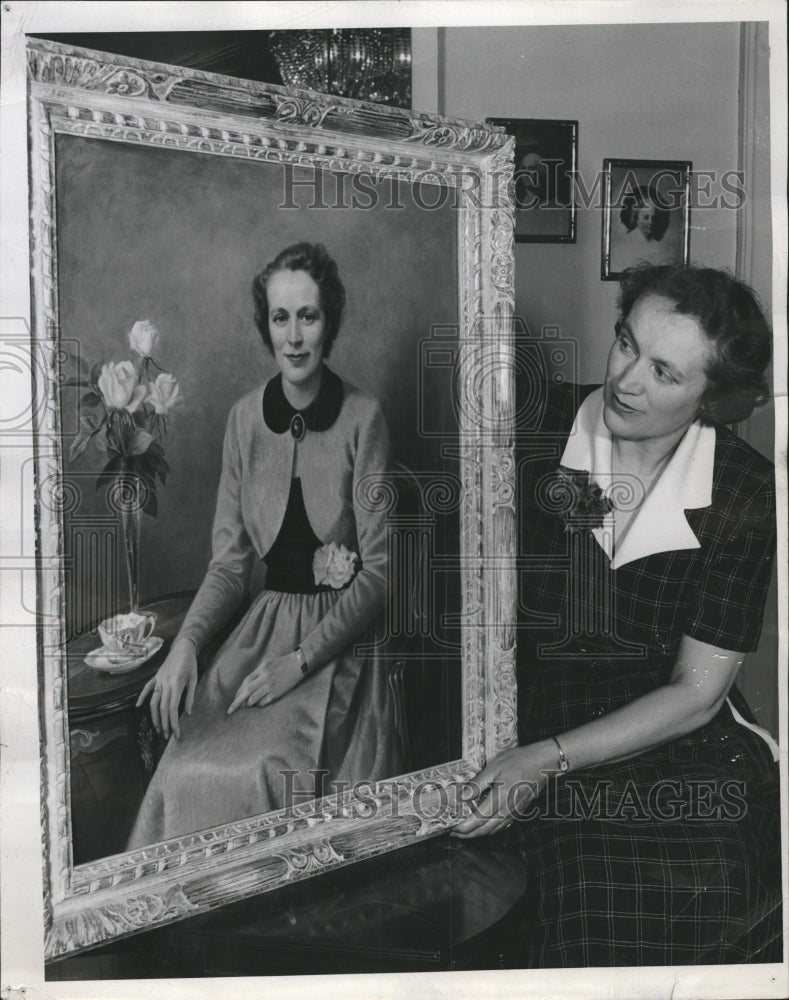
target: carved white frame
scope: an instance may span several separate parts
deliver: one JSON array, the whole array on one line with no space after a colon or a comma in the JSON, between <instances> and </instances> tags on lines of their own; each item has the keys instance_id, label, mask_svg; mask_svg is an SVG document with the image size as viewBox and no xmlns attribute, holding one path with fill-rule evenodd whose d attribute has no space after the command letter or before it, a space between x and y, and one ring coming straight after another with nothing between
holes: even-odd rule
<instances>
[{"instance_id":1,"label":"carved white frame","mask_svg":"<svg viewBox=\"0 0 789 1000\"><path fill-rule=\"evenodd\" d=\"M31 237L34 343L45 373L36 386L39 679L41 698L41 813L44 847L45 955L52 959L198 913L215 906L401 847L452 826L454 811L440 808L452 787L476 771L491 756L516 742L514 653L516 616L514 416L513 279L512 140L496 127L266 85L30 39L28 61L31 174ZM352 795L321 800L77 866L72 862L64 609L63 523L56 503L42 501L42 490L62 490L62 444L59 431L58 302L54 141L58 132L253 160L294 163L412 180L426 171L454 190L458 201L459 384L464 404L460 409L462 498L460 511L463 608L462 648L464 721L462 759L377 785L372 805ZM414 791L419 790L421 809L414 808Z\"/></svg>"}]
</instances>

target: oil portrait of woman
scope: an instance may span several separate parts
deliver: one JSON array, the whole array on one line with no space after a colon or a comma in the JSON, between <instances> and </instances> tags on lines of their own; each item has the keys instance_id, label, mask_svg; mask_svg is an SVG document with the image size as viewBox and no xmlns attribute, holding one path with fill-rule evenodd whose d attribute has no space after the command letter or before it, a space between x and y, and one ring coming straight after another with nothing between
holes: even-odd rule
<instances>
[{"instance_id":1,"label":"oil portrait of woman","mask_svg":"<svg viewBox=\"0 0 789 1000\"><path fill-rule=\"evenodd\" d=\"M288 806L300 792L319 797L337 780L375 782L403 771L392 695L385 663L354 654L354 644L383 615L387 584L385 511L364 509L358 484L377 474L383 479L390 463L388 430L377 400L338 376L324 364L339 330L346 294L335 263L323 246L304 243L285 248L259 274L253 284L257 327L280 373L237 403L229 417L213 532L213 560L166 661L142 691L138 704L150 697L154 726L171 740L144 797L129 843L129 849ZM266 585L223 646L198 687L197 657L205 642L236 611L246 592L254 558L266 561Z\"/></svg>"}]
</instances>

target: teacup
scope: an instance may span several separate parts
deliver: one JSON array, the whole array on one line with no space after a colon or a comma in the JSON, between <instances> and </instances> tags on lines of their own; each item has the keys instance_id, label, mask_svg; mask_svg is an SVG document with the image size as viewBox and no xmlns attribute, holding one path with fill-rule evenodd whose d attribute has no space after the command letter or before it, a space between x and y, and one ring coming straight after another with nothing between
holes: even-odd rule
<instances>
[{"instance_id":1,"label":"teacup","mask_svg":"<svg viewBox=\"0 0 789 1000\"><path fill-rule=\"evenodd\" d=\"M126 614L118 614L101 622L98 628L98 633L105 648L112 653L132 654L143 652L145 643L152 633L156 625L157 617L156 613L141 613L131 612Z\"/></svg>"}]
</instances>

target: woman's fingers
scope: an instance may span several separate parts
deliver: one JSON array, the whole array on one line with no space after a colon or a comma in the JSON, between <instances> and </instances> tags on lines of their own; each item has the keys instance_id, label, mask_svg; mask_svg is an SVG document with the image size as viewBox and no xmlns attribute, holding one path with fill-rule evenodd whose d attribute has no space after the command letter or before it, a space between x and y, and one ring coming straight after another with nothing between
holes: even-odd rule
<instances>
[{"instance_id":1,"label":"woman's fingers","mask_svg":"<svg viewBox=\"0 0 789 1000\"><path fill-rule=\"evenodd\" d=\"M259 704L265 704L273 700L274 694L274 683L266 672L260 675L254 674L248 678L248 684L246 702L247 706Z\"/></svg>"},{"instance_id":2,"label":"woman's fingers","mask_svg":"<svg viewBox=\"0 0 789 1000\"><path fill-rule=\"evenodd\" d=\"M159 703L159 710L162 732L166 739L170 737L170 707L171 691L169 686L162 686Z\"/></svg>"},{"instance_id":3,"label":"woman's fingers","mask_svg":"<svg viewBox=\"0 0 789 1000\"><path fill-rule=\"evenodd\" d=\"M176 739L180 739L179 712L179 707L181 698L182 688L180 688L176 691L171 689L168 704L169 725L172 733Z\"/></svg>"},{"instance_id":4,"label":"woman's fingers","mask_svg":"<svg viewBox=\"0 0 789 1000\"><path fill-rule=\"evenodd\" d=\"M464 801L473 801L477 802L490 793L491 786L494 784L495 778L493 773L486 767L475 777L466 784L475 789L475 793Z\"/></svg>"},{"instance_id":5,"label":"woman's fingers","mask_svg":"<svg viewBox=\"0 0 789 1000\"><path fill-rule=\"evenodd\" d=\"M453 836L465 838L484 836L497 832L510 824L513 818L508 808L509 798L505 790L508 787L498 767L490 766L485 768L476 776L465 784L474 794L463 795L462 800L470 814L461 819L454 827L452 831Z\"/></svg>"},{"instance_id":6,"label":"woman's fingers","mask_svg":"<svg viewBox=\"0 0 789 1000\"><path fill-rule=\"evenodd\" d=\"M504 799L496 794L496 790L488 790L489 794L485 794L481 797L464 800L471 806L471 814L466 816L457 823L452 831L453 835L464 837L488 835L506 827L514 820Z\"/></svg>"},{"instance_id":7,"label":"woman's fingers","mask_svg":"<svg viewBox=\"0 0 789 1000\"><path fill-rule=\"evenodd\" d=\"M250 707L256 705L264 707L272 703L278 697L272 691L260 689L257 693L248 697L245 704Z\"/></svg>"},{"instance_id":8,"label":"woman's fingers","mask_svg":"<svg viewBox=\"0 0 789 1000\"><path fill-rule=\"evenodd\" d=\"M146 683L137 699L136 706L140 706L146 698L150 698L150 710L152 723L156 731L168 738L172 734L180 738L179 711L182 697L186 691L186 711L191 712L197 681L197 661L195 648L191 642L179 644L177 640L172 649L154 677Z\"/></svg>"},{"instance_id":9,"label":"woman's fingers","mask_svg":"<svg viewBox=\"0 0 789 1000\"><path fill-rule=\"evenodd\" d=\"M271 685L270 680L267 675L261 675L256 670L253 674L249 675L246 681L246 699L247 703L253 703L264 693L269 689Z\"/></svg>"},{"instance_id":10,"label":"woman's fingers","mask_svg":"<svg viewBox=\"0 0 789 1000\"><path fill-rule=\"evenodd\" d=\"M181 699L185 686L182 680L178 680L158 684L154 692L154 698L160 693L160 698L158 706L163 734L168 739L172 732L179 739L180 733L178 718Z\"/></svg>"},{"instance_id":11,"label":"woman's fingers","mask_svg":"<svg viewBox=\"0 0 789 1000\"><path fill-rule=\"evenodd\" d=\"M185 705L185 711L187 715L191 715L194 702L194 698L197 684L197 675L192 675L188 681Z\"/></svg>"},{"instance_id":12,"label":"woman's fingers","mask_svg":"<svg viewBox=\"0 0 789 1000\"><path fill-rule=\"evenodd\" d=\"M259 666L245 678L239 687L228 709L228 714L232 714L241 706L249 707L257 705L263 707L277 700L289 691L294 684L289 684L283 674L282 666L286 658L281 657L275 660L267 661Z\"/></svg>"},{"instance_id":13,"label":"woman's fingers","mask_svg":"<svg viewBox=\"0 0 789 1000\"><path fill-rule=\"evenodd\" d=\"M156 680L156 677L152 677L145 685L140 693L134 707L139 708L154 689Z\"/></svg>"},{"instance_id":14,"label":"woman's fingers","mask_svg":"<svg viewBox=\"0 0 789 1000\"><path fill-rule=\"evenodd\" d=\"M162 731L161 717L160 712L162 691L160 683L155 683L150 703L150 708L152 723L157 733Z\"/></svg>"},{"instance_id":15,"label":"woman's fingers","mask_svg":"<svg viewBox=\"0 0 789 1000\"><path fill-rule=\"evenodd\" d=\"M228 714L232 714L245 702L248 692L248 677L240 684L234 697L228 709Z\"/></svg>"},{"instance_id":16,"label":"woman's fingers","mask_svg":"<svg viewBox=\"0 0 789 1000\"><path fill-rule=\"evenodd\" d=\"M249 706L258 705L265 706L280 697L285 692L280 690L281 682L278 678L278 674L270 668L270 663L266 663L255 670L247 679L247 693L245 705Z\"/></svg>"},{"instance_id":17,"label":"woman's fingers","mask_svg":"<svg viewBox=\"0 0 789 1000\"><path fill-rule=\"evenodd\" d=\"M453 828L452 835L462 839L470 839L475 837L488 836L508 828L512 822L511 818L504 816L498 816L487 819L481 817L465 820Z\"/></svg>"}]
</instances>

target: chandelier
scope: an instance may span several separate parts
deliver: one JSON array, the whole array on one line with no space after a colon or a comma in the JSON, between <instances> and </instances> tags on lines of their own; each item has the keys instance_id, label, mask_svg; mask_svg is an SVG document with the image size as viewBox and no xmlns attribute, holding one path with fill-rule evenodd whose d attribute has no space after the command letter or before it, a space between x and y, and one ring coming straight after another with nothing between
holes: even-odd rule
<instances>
[{"instance_id":1,"label":"chandelier","mask_svg":"<svg viewBox=\"0 0 789 1000\"><path fill-rule=\"evenodd\" d=\"M379 102L401 107L411 107L411 48L410 29L330 29L306 31L273 31L270 36L270 46L285 84L349 98Z\"/></svg>"}]
</instances>

